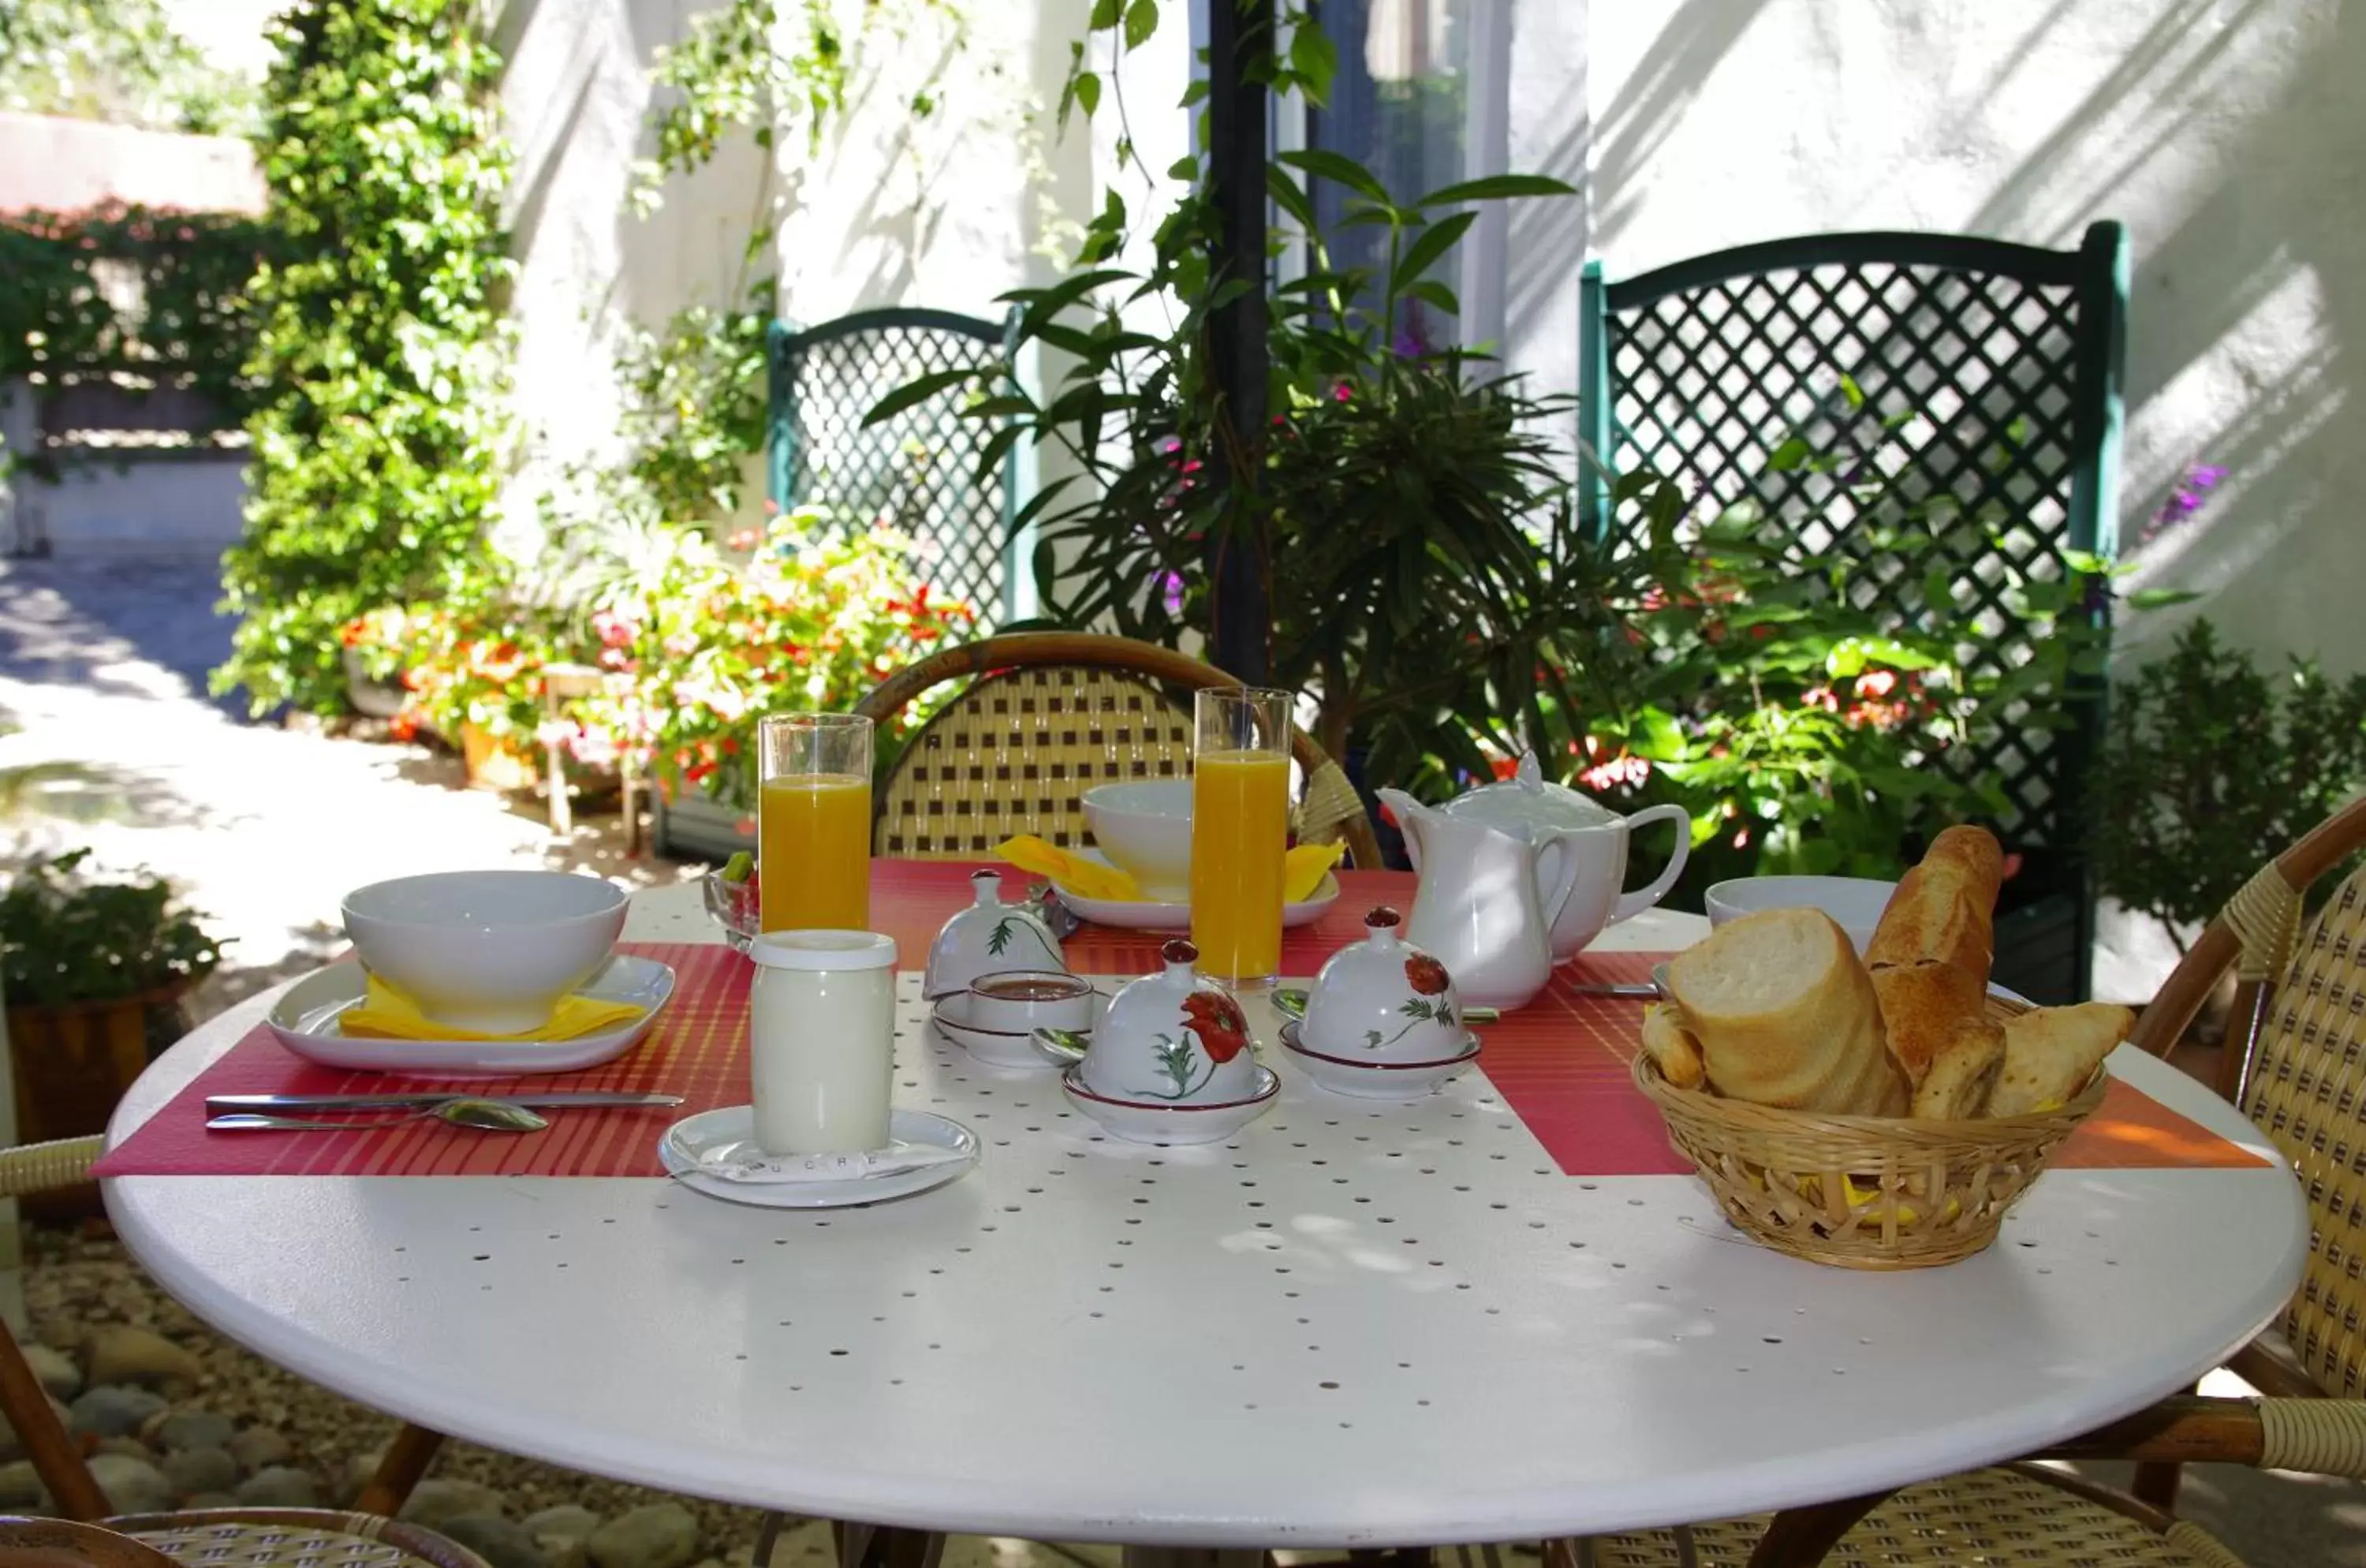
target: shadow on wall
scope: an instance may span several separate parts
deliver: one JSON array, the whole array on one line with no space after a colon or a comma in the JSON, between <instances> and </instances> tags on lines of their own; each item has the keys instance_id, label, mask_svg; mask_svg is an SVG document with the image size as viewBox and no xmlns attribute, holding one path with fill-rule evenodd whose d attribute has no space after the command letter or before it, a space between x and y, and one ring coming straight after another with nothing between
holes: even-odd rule
<instances>
[{"instance_id":1,"label":"shadow on wall","mask_svg":"<svg viewBox=\"0 0 2366 1568\"><path fill-rule=\"evenodd\" d=\"M1610 249L1648 187L1644 171L1687 108L1767 5L1768 0L1683 0L1591 131L1595 143L1592 243L1597 250Z\"/></svg>"}]
</instances>

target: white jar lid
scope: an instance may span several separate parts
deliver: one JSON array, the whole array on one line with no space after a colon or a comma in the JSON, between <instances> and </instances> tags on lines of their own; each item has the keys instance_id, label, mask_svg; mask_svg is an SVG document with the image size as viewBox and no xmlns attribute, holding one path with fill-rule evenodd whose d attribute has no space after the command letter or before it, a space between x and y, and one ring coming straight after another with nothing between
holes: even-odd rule
<instances>
[{"instance_id":1,"label":"white jar lid","mask_svg":"<svg viewBox=\"0 0 2366 1568\"><path fill-rule=\"evenodd\" d=\"M747 955L755 963L764 967L808 971L843 971L893 967L898 954L895 939L883 933L847 930L794 930L761 933L751 940Z\"/></svg>"}]
</instances>

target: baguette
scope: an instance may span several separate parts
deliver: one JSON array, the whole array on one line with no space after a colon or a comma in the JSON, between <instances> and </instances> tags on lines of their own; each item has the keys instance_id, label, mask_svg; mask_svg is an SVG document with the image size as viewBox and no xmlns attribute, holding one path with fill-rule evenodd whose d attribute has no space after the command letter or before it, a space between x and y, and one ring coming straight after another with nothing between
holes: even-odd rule
<instances>
[{"instance_id":1,"label":"baguette","mask_svg":"<svg viewBox=\"0 0 2366 1568\"><path fill-rule=\"evenodd\" d=\"M1956 1040L1960 1028L1984 1014L1986 989L1984 977L1946 963L1930 961L1876 967L1871 973L1889 1050L1917 1091L1924 1084L1940 1055Z\"/></svg>"},{"instance_id":2,"label":"baguette","mask_svg":"<svg viewBox=\"0 0 2366 1568\"><path fill-rule=\"evenodd\" d=\"M1983 829L1957 825L1936 835L1920 864L1904 873L1866 948L1865 962L1873 969L1936 962L1965 971L1985 987L1992 961L1994 908L2001 882L2002 852L1994 837Z\"/></svg>"},{"instance_id":3,"label":"baguette","mask_svg":"<svg viewBox=\"0 0 2366 1568\"><path fill-rule=\"evenodd\" d=\"M1820 910L1789 908L1765 910L1730 922L1670 962L1667 987L1685 1029L1697 1043L1707 1083L1726 1097L1772 1106L1833 1114L1902 1116L1910 1106L1910 1083L1884 1043L1878 1003L1871 981L1843 931Z\"/></svg>"},{"instance_id":4,"label":"baguette","mask_svg":"<svg viewBox=\"0 0 2366 1568\"><path fill-rule=\"evenodd\" d=\"M2006 1021L2002 1069L1988 1111L1991 1116L2021 1115L2066 1103L2084 1088L2101 1061L2132 1030L2135 1016L2127 1007L2090 1002L2073 1006L2034 1010Z\"/></svg>"}]
</instances>

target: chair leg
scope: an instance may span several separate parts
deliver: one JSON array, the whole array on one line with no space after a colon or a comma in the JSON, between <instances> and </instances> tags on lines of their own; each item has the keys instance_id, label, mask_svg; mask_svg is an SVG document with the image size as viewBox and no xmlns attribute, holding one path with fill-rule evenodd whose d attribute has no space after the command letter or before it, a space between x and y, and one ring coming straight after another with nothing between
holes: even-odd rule
<instances>
[{"instance_id":1,"label":"chair leg","mask_svg":"<svg viewBox=\"0 0 2366 1568\"><path fill-rule=\"evenodd\" d=\"M355 1512L389 1518L394 1517L429 1469L445 1439L442 1434L408 1423L402 1426L354 1505Z\"/></svg>"},{"instance_id":2,"label":"chair leg","mask_svg":"<svg viewBox=\"0 0 2366 1568\"><path fill-rule=\"evenodd\" d=\"M114 1512L84 1461L81 1450L49 1404L48 1396L12 1334L0 1327L0 1407L5 1409L39 1478L48 1489L62 1517L81 1522L96 1522Z\"/></svg>"},{"instance_id":3,"label":"chair leg","mask_svg":"<svg viewBox=\"0 0 2366 1568\"><path fill-rule=\"evenodd\" d=\"M939 1533L898 1528L834 1521L830 1529L837 1546L839 1568L937 1568L946 1540Z\"/></svg>"},{"instance_id":4,"label":"chair leg","mask_svg":"<svg viewBox=\"0 0 2366 1568\"><path fill-rule=\"evenodd\" d=\"M2181 1480L2181 1466L2172 1462L2138 1462L2129 1492L2135 1498L2166 1513L2174 1513Z\"/></svg>"},{"instance_id":5,"label":"chair leg","mask_svg":"<svg viewBox=\"0 0 2366 1568\"><path fill-rule=\"evenodd\" d=\"M1775 1516L1750 1558L1748 1568L1808 1568L1821 1562L1833 1547L1892 1493L1886 1492L1781 1511Z\"/></svg>"}]
</instances>

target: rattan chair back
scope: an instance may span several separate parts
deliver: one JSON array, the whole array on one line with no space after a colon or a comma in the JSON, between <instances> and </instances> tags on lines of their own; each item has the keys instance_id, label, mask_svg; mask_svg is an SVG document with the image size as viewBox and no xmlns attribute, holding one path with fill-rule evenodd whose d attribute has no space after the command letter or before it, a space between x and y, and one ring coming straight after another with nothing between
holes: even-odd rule
<instances>
[{"instance_id":1,"label":"rattan chair back","mask_svg":"<svg viewBox=\"0 0 2366 1568\"><path fill-rule=\"evenodd\" d=\"M2366 797L2338 811L2252 878L2190 950L2139 1021L2135 1043L2159 1055L2174 1044L2230 966L2238 978L2218 1086L2293 1163L2311 1209L2314 1234L2306 1270L2282 1325L2291 1348L2319 1390L2349 1398L2366 1394L2366 869L2347 876L2323 908L2303 925L2303 893L2366 846Z\"/></svg>"},{"instance_id":2,"label":"rattan chair back","mask_svg":"<svg viewBox=\"0 0 2366 1568\"><path fill-rule=\"evenodd\" d=\"M887 678L856 706L878 723L891 720L924 694L956 679L972 678L912 737L875 793L874 852L917 858L979 858L1012 834L1031 833L1065 847L1089 842L1081 800L1086 790L1106 782L1188 775L1192 737L1187 693L1242 683L1221 670L1167 649L1132 639L1087 634L1025 633L943 649ZM1345 842L1355 865L1373 868L1382 863L1371 824L1343 770L1301 731L1294 737L1294 756L1305 784L1294 820L1301 841Z\"/></svg>"},{"instance_id":3,"label":"rattan chair back","mask_svg":"<svg viewBox=\"0 0 2366 1568\"><path fill-rule=\"evenodd\" d=\"M1031 834L1065 848L1090 843L1081 797L1091 786L1121 780L1188 776L1192 745L1191 720L1148 682L1114 671L1069 666L1042 666L992 674L975 682L941 709L912 739L881 790L873 835L876 853L918 858L979 858L1013 835Z\"/></svg>"}]
</instances>

